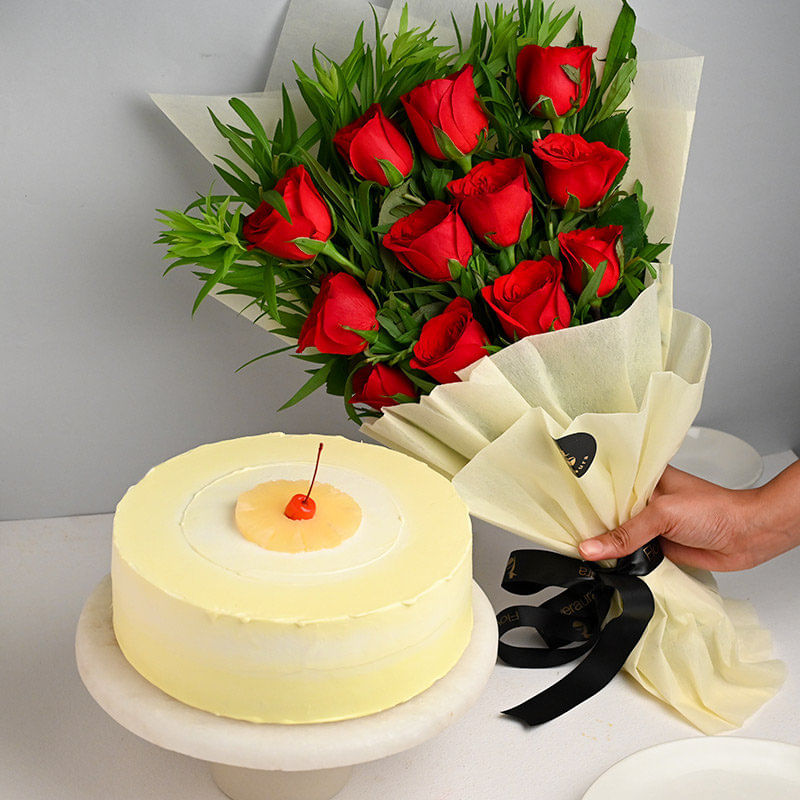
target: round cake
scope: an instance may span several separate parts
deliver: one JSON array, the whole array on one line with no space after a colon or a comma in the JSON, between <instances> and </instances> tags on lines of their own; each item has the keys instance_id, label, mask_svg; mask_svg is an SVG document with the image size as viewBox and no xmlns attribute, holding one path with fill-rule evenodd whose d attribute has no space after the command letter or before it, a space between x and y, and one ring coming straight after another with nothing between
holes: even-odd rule
<instances>
[{"instance_id":1,"label":"round cake","mask_svg":"<svg viewBox=\"0 0 800 800\"><path fill-rule=\"evenodd\" d=\"M262 723L306 723L338 720L376 713L413 697L451 670L471 638L471 526L466 506L446 479L416 460L384 448L333 437L273 433L204 445L155 467L123 496L114 517L112 567L113 627L124 656L140 674L174 698L215 714ZM308 519L287 517L289 504L305 503L320 444L324 445L312 497L317 508Z\"/></svg>"}]
</instances>

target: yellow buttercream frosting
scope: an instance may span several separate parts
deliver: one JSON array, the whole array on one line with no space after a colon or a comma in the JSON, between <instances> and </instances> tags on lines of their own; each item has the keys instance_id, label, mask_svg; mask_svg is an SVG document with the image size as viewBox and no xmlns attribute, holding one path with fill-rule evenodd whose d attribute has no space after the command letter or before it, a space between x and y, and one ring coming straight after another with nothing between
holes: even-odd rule
<instances>
[{"instance_id":1,"label":"yellow buttercream frosting","mask_svg":"<svg viewBox=\"0 0 800 800\"><path fill-rule=\"evenodd\" d=\"M467 509L448 481L421 463L385 448L332 437L268 434L206 445L176 457L151 470L121 501L115 514L112 571L114 630L123 653L143 676L177 699L213 713L258 722L303 723L342 719L378 712L420 693L453 667L471 635L471 530ZM315 492L318 510L324 504L321 483L350 498L361 515L352 531L335 512L333 528L350 532L328 547L269 550L241 535L236 523L236 499L264 484L300 481L305 490L320 440L326 444Z\"/></svg>"}]
</instances>

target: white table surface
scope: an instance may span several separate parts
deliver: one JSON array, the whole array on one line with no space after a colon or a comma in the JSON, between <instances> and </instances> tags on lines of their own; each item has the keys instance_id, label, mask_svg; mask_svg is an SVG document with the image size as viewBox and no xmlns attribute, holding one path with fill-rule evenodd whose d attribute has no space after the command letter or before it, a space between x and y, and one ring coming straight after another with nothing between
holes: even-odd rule
<instances>
[{"instance_id":1,"label":"white table surface","mask_svg":"<svg viewBox=\"0 0 800 800\"><path fill-rule=\"evenodd\" d=\"M85 600L110 567L111 514L0 523L0 797L4 800L224 800L204 764L144 742L115 723L91 699L78 677L74 657L75 625ZM498 664L479 703L435 739L404 753L360 766L336 800L490 800L578 800L595 779L616 761L644 747L700 734L622 673L605 690L558 720L530 730L498 713L556 681L572 665L548 670L517 670ZM797 575L800 571L800 548L750 571L717 575L723 594L753 602L763 624L773 632L776 655L788 664L788 678L780 693L733 735L800 743L800 622L797 617ZM475 529L475 577L497 609L514 601L498 588L509 551L526 544L520 539L477 522ZM765 457L764 481L796 459L789 451Z\"/></svg>"}]
</instances>

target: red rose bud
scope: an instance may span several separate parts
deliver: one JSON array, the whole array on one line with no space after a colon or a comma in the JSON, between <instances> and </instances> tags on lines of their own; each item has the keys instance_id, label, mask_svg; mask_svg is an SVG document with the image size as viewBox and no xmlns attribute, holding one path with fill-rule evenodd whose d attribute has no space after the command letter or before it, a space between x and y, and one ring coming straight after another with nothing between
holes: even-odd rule
<instances>
[{"instance_id":1,"label":"red rose bud","mask_svg":"<svg viewBox=\"0 0 800 800\"><path fill-rule=\"evenodd\" d=\"M410 361L411 367L424 371L439 383L455 382L459 380L455 372L471 364L486 354L485 346L489 343L489 339L481 324L474 319L472 308L468 300L460 296L451 302L442 313L429 320L423 325L419 340L413 349L414 355Z\"/></svg>"},{"instance_id":2,"label":"red rose bud","mask_svg":"<svg viewBox=\"0 0 800 800\"><path fill-rule=\"evenodd\" d=\"M353 377L353 393L350 399L351 404L359 403L369 405L375 410L379 410L384 407L399 404L395 396L402 395L412 399L417 399L418 392L411 380L398 368L379 363L372 366L366 366L358 370Z\"/></svg>"},{"instance_id":3,"label":"red rose bud","mask_svg":"<svg viewBox=\"0 0 800 800\"><path fill-rule=\"evenodd\" d=\"M327 206L312 182L303 165L289 168L273 189L282 196L292 222L287 222L282 215L267 202L262 202L256 210L245 218L242 235L250 244L248 250L257 247L278 258L297 261L311 260L314 256L304 252L293 243L294 238L304 237L326 242L332 232L332 220Z\"/></svg>"},{"instance_id":4,"label":"red rose bud","mask_svg":"<svg viewBox=\"0 0 800 800\"><path fill-rule=\"evenodd\" d=\"M533 114L540 117L549 116L539 99L543 96L550 99L556 116L563 116L575 106L578 111L584 106L589 96L592 58L596 48L586 46L570 47L543 47L531 44L522 48L518 54L516 66L517 80L523 101ZM573 81L562 67L571 67L578 71L579 83Z\"/></svg>"},{"instance_id":5,"label":"red rose bud","mask_svg":"<svg viewBox=\"0 0 800 800\"><path fill-rule=\"evenodd\" d=\"M379 326L376 316L377 308L357 280L346 272L328 273L323 279L320 289L299 335L297 353L308 347L314 347L322 353L353 354L363 351L367 345L366 339L348 328L359 330L377 330Z\"/></svg>"},{"instance_id":6,"label":"red rose bud","mask_svg":"<svg viewBox=\"0 0 800 800\"><path fill-rule=\"evenodd\" d=\"M412 171L414 160L411 148L407 140L395 124L384 115L380 105L376 103L371 106L366 113L336 133L333 142L339 153L353 168L362 177L385 186L398 182L391 179L381 161L389 162L403 179Z\"/></svg>"},{"instance_id":7,"label":"red rose bud","mask_svg":"<svg viewBox=\"0 0 800 800\"><path fill-rule=\"evenodd\" d=\"M452 279L450 261L456 261L464 268L472 254L473 243L466 226L454 208L448 204L440 201L432 201L394 223L383 239L383 246L395 253L400 262L409 269L433 281L444 282Z\"/></svg>"},{"instance_id":8,"label":"red rose bud","mask_svg":"<svg viewBox=\"0 0 800 800\"><path fill-rule=\"evenodd\" d=\"M473 79L473 68L468 64L459 72L444 78L426 81L400 98L415 133L422 147L431 157L439 159L457 158L472 152L478 146L480 134L488 131L488 119L480 105ZM443 153L441 141L437 139L437 131L444 135L456 152Z\"/></svg>"},{"instance_id":9,"label":"red rose bud","mask_svg":"<svg viewBox=\"0 0 800 800\"><path fill-rule=\"evenodd\" d=\"M519 243L523 223L526 216L532 213L532 196L529 189L524 160L520 158L484 161L471 169L464 178L449 182L446 187L456 201L458 210L477 238L501 248Z\"/></svg>"},{"instance_id":10,"label":"red rose bud","mask_svg":"<svg viewBox=\"0 0 800 800\"><path fill-rule=\"evenodd\" d=\"M600 202L609 190L628 159L622 152L608 147L602 142L589 143L578 134L569 135L553 133L533 143L533 152L541 161L541 170L548 194L559 206L566 207L570 194L577 197L581 208L587 208Z\"/></svg>"},{"instance_id":11,"label":"red rose bud","mask_svg":"<svg viewBox=\"0 0 800 800\"><path fill-rule=\"evenodd\" d=\"M592 275L584 275L588 269L594 272L602 261L606 261L606 266L597 293L598 297L605 296L614 290L620 275L620 266L617 248L623 233L622 226L613 225L602 228L592 228L559 234L558 238L567 285L575 294L579 295Z\"/></svg>"},{"instance_id":12,"label":"red rose bud","mask_svg":"<svg viewBox=\"0 0 800 800\"><path fill-rule=\"evenodd\" d=\"M541 261L522 261L509 273L500 277L481 290L482 297L496 313L503 329L510 338L518 338L568 326L571 318L570 304L561 285L562 267L558 260L546 255Z\"/></svg>"}]
</instances>

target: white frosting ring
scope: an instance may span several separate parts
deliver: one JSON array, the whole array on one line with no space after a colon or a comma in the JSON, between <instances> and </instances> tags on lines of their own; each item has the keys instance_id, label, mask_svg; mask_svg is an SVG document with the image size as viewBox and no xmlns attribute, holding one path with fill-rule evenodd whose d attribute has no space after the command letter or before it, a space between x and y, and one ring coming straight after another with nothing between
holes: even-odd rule
<instances>
[{"instance_id":1,"label":"white frosting ring","mask_svg":"<svg viewBox=\"0 0 800 800\"><path fill-rule=\"evenodd\" d=\"M280 462L244 467L217 477L197 491L189 500L181 515L180 526L184 537L195 552L217 566L246 578L296 584L305 580L316 583L324 575L339 576L377 561L402 543L405 528L402 515L388 487L364 474L336 465L320 465L317 482L329 484L351 496L362 510L362 520L356 532L337 547L307 552L291 553L268 550L244 538L236 528L234 510L238 495L261 483L278 480L307 480L313 465L295 462Z\"/></svg>"}]
</instances>

